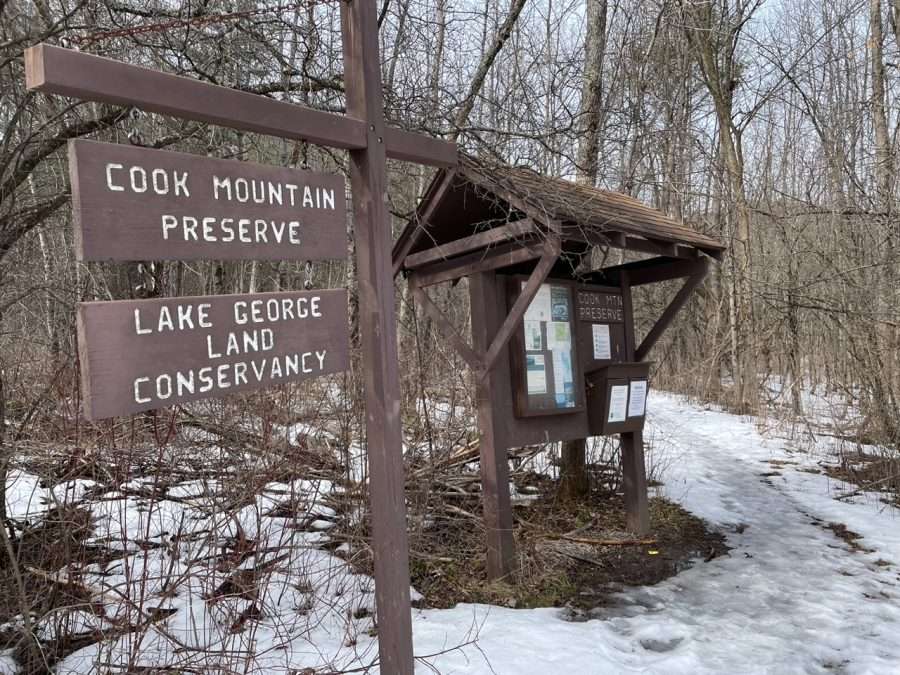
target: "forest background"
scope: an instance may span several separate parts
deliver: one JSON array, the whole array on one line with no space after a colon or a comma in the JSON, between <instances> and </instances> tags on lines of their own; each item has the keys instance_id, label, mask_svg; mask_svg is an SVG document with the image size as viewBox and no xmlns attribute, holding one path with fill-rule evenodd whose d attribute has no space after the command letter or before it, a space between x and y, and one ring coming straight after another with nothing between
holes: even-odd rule
<instances>
[{"instance_id":1,"label":"forest background","mask_svg":"<svg viewBox=\"0 0 900 675\"><path fill-rule=\"evenodd\" d=\"M802 430L812 401L827 401L855 415L830 415L835 434L892 450L900 443L900 261L897 195L900 70L900 0L379 0L385 112L391 124L455 140L468 153L627 193L727 243L729 250L655 351L654 385L718 403L738 412L781 416ZM327 420L346 452L363 437L359 363L344 376L328 380L343 392L338 402L319 381L133 419L89 425L81 418L73 310L77 301L298 289L349 286L354 340L356 319L352 224L348 224L348 261L315 264L251 262L80 264L74 261L66 142L81 137L331 172L347 172L345 154L314 146L25 91L23 49L43 41L338 113L344 106L338 0L271 3L246 0L0 0L0 420L0 493L6 489L8 472L34 447L53 443L63 456L63 473L137 441L162 445L184 420L218 430L258 428L278 422ZM410 446L429 459L470 442L473 387L463 363L416 310L403 283L397 289L405 430ZM391 162L389 199L396 233L405 225L431 176L431 169ZM635 293L640 334L667 303L675 286ZM468 303L464 285L444 290L436 301L467 335ZM13 540L20 525L0 514Z\"/></svg>"}]
</instances>

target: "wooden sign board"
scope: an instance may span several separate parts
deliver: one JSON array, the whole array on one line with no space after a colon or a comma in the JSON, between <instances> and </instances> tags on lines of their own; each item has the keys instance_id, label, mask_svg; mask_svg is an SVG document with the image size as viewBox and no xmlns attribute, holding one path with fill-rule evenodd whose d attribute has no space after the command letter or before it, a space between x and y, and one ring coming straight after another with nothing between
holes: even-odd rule
<instances>
[{"instance_id":1,"label":"wooden sign board","mask_svg":"<svg viewBox=\"0 0 900 675\"><path fill-rule=\"evenodd\" d=\"M146 410L340 372L349 368L349 332L347 320L347 290L335 290L189 297L131 301L88 302L78 304L77 326L85 416L90 420L125 415Z\"/></svg>"},{"instance_id":2,"label":"wooden sign board","mask_svg":"<svg viewBox=\"0 0 900 675\"><path fill-rule=\"evenodd\" d=\"M316 260L345 258L347 253L345 182L341 176L131 146L72 139L68 145L77 259L86 261L117 260Z\"/></svg>"}]
</instances>

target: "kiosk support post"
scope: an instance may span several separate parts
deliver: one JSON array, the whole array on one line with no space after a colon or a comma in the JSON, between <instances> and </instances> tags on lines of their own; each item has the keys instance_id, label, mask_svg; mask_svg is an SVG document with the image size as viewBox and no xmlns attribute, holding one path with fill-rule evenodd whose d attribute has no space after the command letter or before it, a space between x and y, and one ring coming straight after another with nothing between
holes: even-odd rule
<instances>
[{"instance_id":1,"label":"kiosk support post","mask_svg":"<svg viewBox=\"0 0 900 675\"><path fill-rule=\"evenodd\" d=\"M515 550L512 529L512 518L509 489L509 472L505 440L502 436L492 402L498 393L497 389L500 385L495 371L489 371L481 378L476 373L477 387L478 420L480 432L480 454L483 509L487 543L487 576L492 580L508 576L514 570ZM472 322L474 349L482 354L486 352L499 328L497 286L492 272L472 274L469 281L471 310L474 315L485 317L484 321Z\"/></svg>"},{"instance_id":2,"label":"kiosk support post","mask_svg":"<svg viewBox=\"0 0 900 675\"><path fill-rule=\"evenodd\" d=\"M646 475L643 436L642 431L624 432L620 435L621 441L626 519L627 529L641 536L649 531L649 519Z\"/></svg>"},{"instance_id":3,"label":"kiosk support post","mask_svg":"<svg viewBox=\"0 0 900 675\"><path fill-rule=\"evenodd\" d=\"M649 530L649 516L643 434L640 430L620 434L626 514L626 524L629 530L641 535L646 534ZM621 276L622 293L626 316L633 317L631 282L629 274L626 270ZM626 324L626 347L629 360L635 360L635 338L633 322L629 321Z\"/></svg>"}]
</instances>

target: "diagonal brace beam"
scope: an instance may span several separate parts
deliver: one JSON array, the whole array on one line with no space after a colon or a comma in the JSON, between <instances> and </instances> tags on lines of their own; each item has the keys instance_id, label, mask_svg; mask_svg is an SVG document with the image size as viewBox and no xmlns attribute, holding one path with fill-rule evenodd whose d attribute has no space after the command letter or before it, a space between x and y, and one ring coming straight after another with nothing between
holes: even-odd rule
<instances>
[{"instance_id":1,"label":"diagonal brace beam","mask_svg":"<svg viewBox=\"0 0 900 675\"><path fill-rule=\"evenodd\" d=\"M556 262L561 252L561 245L558 238L546 239L543 248L543 253L525 286L494 338L485 355L481 377L483 378L492 369L502 350L506 346L535 296Z\"/></svg>"},{"instance_id":2,"label":"diagonal brace beam","mask_svg":"<svg viewBox=\"0 0 900 675\"><path fill-rule=\"evenodd\" d=\"M643 361L649 352L672 322L677 314L687 301L705 277L708 269L708 263L704 258L694 273L688 277L685 283L644 338L640 345L635 351L635 361Z\"/></svg>"},{"instance_id":3,"label":"diagonal brace beam","mask_svg":"<svg viewBox=\"0 0 900 675\"><path fill-rule=\"evenodd\" d=\"M483 362L482 355L475 351L456 330L446 316L431 300L423 288L413 285L413 292L415 301L432 320L440 331L475 373L476 377L480 377L483 370Z\"/></svg>"}]
</instances>

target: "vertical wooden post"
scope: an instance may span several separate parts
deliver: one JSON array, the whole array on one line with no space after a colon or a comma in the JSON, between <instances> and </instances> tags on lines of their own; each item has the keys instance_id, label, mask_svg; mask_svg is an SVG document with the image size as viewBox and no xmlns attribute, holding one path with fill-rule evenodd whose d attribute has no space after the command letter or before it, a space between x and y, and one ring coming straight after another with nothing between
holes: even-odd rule
<instances>
[{"instance_id":1,"label":"vertical wooden post","mask_svg":"<svg viewBox=\"0 0 900 675\"><path fill-rule=\"evenodd\" d=\"M412 675L414 669L411 620L410 587L400 412L400 395L391 246L392 236L390 217L386 204L386 162L382 92L375 0L355 0L341 4L346 100L347 114L366 123L367 148L349 151L358 275L362 358L365 364L366 430L370 485L370 500L379 645L380 671L387 674Z\"/></svg>"},{"instance_id":2,"label":"vertical wooden post","mask_svg":"<svg viewBox=\"0 0 900 675\"><path fill-rule=\"evenodd\" d=\"M639 534L646 534L649 530L649 517L646 473L642 430L620 434L620 443L622 459L626 517L626 525L629 530ZM625 316L631 319L625 322L626 351L629 362L635 359L635 341L631 287L628 272L624 271L621 276L622 293Z\"/></svg>"},{"instance_id":3,"label":"vertical wooden post","mask_svg":"<svg viewBox=\"0 0 900 675\"><path fill-rule=\"evenodd\" d=\"M487 575L490 580L506 577L513 571L515 564L515 548L512 533L512 518L509 488L509 479L506 441L492 405L495 388L508 383L498 383L494 371L488 371L482 379L476 374L477 387L478 421L480 433L480 462L482 486L483 512L487 543ZM471 315L483 317L480 321L472 321L474 349L482 354L486 352L499 328L502 316L497 307L497 284L494 272L472 274L469 278Z\"/></svg>"},{"instance_id":4,"label":"vertical wooden post","mask_svg":"<svg viewBox=\"0 0 900 675\"><path fill-rule=\"evenodd\" d=\"M620 435L623 469L626 522L627 529L638 534L646 534L649 530L649 516L643 436L642 431L624 433Z\"/></svg>"}]
</instances>

